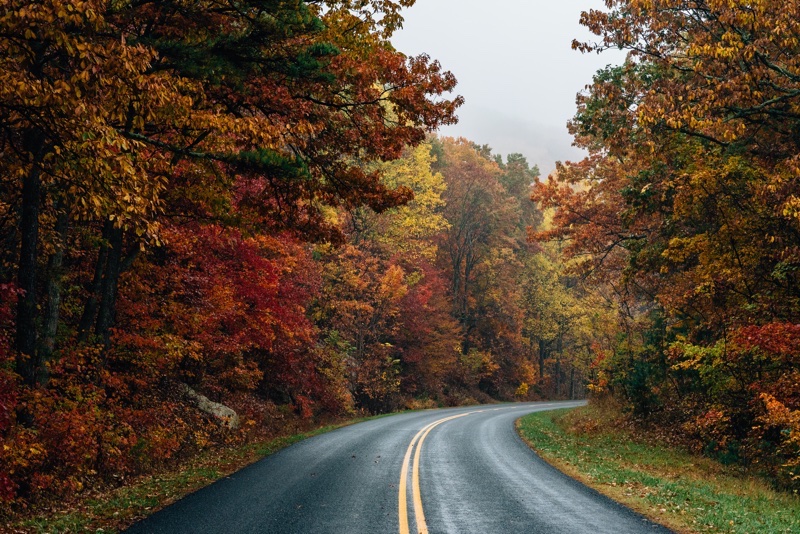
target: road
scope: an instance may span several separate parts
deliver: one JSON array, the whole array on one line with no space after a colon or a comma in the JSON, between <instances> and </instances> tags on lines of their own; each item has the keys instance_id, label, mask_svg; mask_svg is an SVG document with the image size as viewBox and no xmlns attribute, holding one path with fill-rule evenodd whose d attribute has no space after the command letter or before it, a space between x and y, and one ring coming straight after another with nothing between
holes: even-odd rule
<instances>
[{"instance_id":1,"label":"road","mask_svg":"<svg viewBox=\"0 0 800 534\"><path fill-rule=\"evenodd\" d=\"M516 434L513 421L532 411L577 406L580 402L549 402L469 407L406 413L359 423L299 442L175 503L130 528L128 533L417 533L580 533L603 534L663 533L670 532L554 470L529 449Z\"/></svg>"}]
</instances>

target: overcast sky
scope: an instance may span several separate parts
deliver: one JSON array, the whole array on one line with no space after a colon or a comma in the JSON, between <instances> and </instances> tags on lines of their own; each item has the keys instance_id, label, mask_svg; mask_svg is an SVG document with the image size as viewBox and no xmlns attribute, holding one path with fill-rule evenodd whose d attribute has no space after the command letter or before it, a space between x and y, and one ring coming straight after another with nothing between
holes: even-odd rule
<instances>
[{"instance_id":1,"label":"overcast sky","mask_svg":"<svg viewBox=\"0 0 800 534\"><path fill-rule=\"evenodd\" d=\"M597 70L609 64L619 64L623 59L622 53L584 54L571 49L572 38L587 39L592 36L578 22L582 10L605 8L601 0L436 0L417 0L416 5L404 11L405 27L392 38L395 47L408 55L427 53L455 74L459 82L456 92L467 99L459 111L459 124L441 129L441 135L465 137L477 143L490 145L496 153L505 155L515 152L524 154L531 164L537 164L545 177L554 168L556 160L579 160L583 153L571 145L572 141L565 124L575 113L575 95L589 83Z\"/></svg>"}]
</instances>

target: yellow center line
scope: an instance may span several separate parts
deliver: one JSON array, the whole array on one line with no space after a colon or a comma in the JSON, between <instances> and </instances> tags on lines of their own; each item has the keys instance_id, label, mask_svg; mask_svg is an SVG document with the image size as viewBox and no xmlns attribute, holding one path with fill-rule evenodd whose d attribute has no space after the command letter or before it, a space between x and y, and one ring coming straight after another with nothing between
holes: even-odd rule
<instances>
[{"instance_id":1,"label":"yellow center line","mask_svg":"<svg viewBox=\"0 0 800 534\"><path fill-rule=\"evenodd\" d=\"M427 534L428 532L423 510L419 482L419 469L420 453L423 441L434 427L445 422L478 412L474 411L448 417L432 422L421 429L414 437L407 448L402 465L399 486L399 534L410 534L409 525L407 500L408 470L415 444L417 445L414 457L412 476L412 487L414 510L418 534Z\"/></svg>"}]
</instances>

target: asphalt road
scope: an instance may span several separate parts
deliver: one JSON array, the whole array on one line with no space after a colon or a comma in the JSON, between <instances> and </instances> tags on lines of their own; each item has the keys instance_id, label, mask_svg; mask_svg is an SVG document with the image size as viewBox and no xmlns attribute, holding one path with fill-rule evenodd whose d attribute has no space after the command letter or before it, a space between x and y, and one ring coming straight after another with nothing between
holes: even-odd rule
<instances>
[{"instance_id":1,"label":"asphalt road","mask_svg":"<svg viewBox=\"0 0 800 534\"><path fill-rule=\"evenodd\" d=\"M438 533L562 533L621 534L670 532L554 470L536 456L516 434L513 421L529 412L582 404L549 402L470 407L407 413L361 423L305 440L283 450L181 500L131 527L129 533L390 533L423 532Z\"/></svg>"}]
</instances>

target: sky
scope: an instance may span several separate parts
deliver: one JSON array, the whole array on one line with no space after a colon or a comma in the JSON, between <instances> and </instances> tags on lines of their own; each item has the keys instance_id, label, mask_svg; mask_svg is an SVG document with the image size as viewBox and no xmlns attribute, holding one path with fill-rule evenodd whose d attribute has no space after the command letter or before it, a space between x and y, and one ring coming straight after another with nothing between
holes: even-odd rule
<instances>
[{"instance_id":1,"label":"sky","mask_svg":"<svg viewBox=\"0 0 800 534\"><path fill-rule=\"evenodd\" d=\"M573 146L565 123L575 114L575 95L590 83L595 72L609 64L620 64L625 57L619 51L585 54L571 49L572 38L591 41L593 37L579 22L581 10L604 9L602 0L424 0L417 0L416 4L404 11L404 26L391 38L395 48L407 55L427 53L455 75L459 82L455 92L465 97L465 104L458 110L459 124L440 129L441 135L467 138L479 144L488 144L496 154L521 153L546 176L555 168L555 161L580 160L584 153Z\"/></svg>"}]
</instances>

